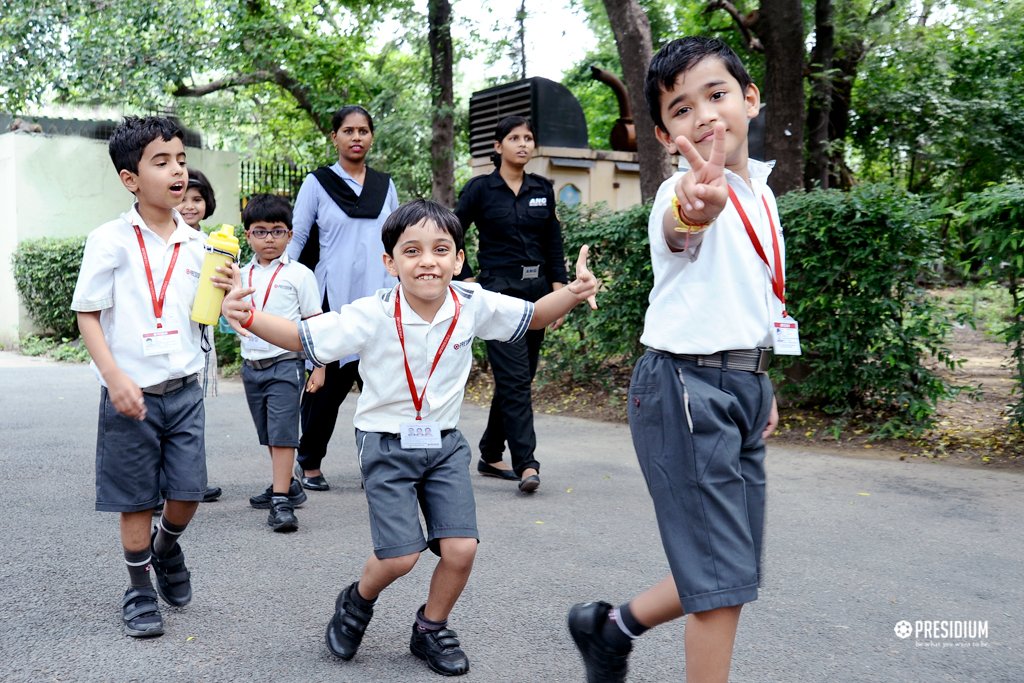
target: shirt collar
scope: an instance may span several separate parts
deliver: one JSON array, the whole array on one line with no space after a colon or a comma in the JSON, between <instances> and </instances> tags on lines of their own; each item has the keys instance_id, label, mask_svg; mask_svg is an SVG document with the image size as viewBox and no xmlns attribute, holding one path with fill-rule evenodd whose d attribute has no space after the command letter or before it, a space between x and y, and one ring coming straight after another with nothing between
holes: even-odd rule
<instances>
[{"instance_id":1,"label":"shirt collar","mask_svg":"<svg viewBox=\"0 0 1024 683\"><path fill-rule=\"evenodd\" d=\"M177 210L172 210L172 216L176 225L175 231L171 234L168 244L183 243L193 239L204 239L205 235L200 231L193 228L184 222ZM126 213L122 214L122 218L131 225L140 227L153 233L152 229L145 223L138 211L138 205L136 201Z\"/></svg>"},{"instance_id":2,"label":"shirt collar","mask_svg":"<svg viewBox=\"0 0 1024 683\"><path fill-rule=\"evenodd\" d=\"M288 265L292 260L286 251L283 251L280 257L271 261L271 263L266 266L262 266L259 264L257 255L255 253L248 264L255 268L267 268L275 266L275 264L279 263L283 265Z\"/></svg>"},{"instance_id":3,"label":"shirt collar","mask_svg":"<svg viewBox=\"0 0 1024 683\"><path fill-rule=\"evenodd\" d=\"M454 302L452 298L450 286L446 294L445 300L431 323L427 323L411 307L406 299L404 291L400 288L399 283L380 299L385 312L389 317L394 318L395 307L394 303L396 291L401 298L401 306L403 323L427 325L449 320L454 317Z\"/></svg>"}]
</instances>

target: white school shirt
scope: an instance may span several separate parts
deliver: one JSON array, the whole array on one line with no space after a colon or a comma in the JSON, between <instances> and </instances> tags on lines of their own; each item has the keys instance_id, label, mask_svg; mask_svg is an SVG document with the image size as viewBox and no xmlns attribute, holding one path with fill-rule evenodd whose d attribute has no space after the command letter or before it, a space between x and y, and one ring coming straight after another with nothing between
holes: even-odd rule
<instances>
[{"instance_id":1,"label":"white school shirt","mask_svg":"<svg viewBox=\"0 0 1024 683\"><path fill-rule=\"evenodd\" d=\"M173 212L176 228L167 242L151 230L142 219L135 206L119 218L102 225L88 235L71 309L80 312L100 311L100 322L104 337L116 363L139 387L145 387L200 372L204 365L199 324L190 320L191 309L197 290L204 253L203 247L205 235L187 225L177 212ZM150 263L155 291L158 297L176 244L182 245L165 296L162 321L164 330L178 330L181 338L181 349L168 354L144 356L142 333L154 331L156 324L153 303L138 240L133 225L140 227ZM106 385L94 361L92 367L101 384Z\"/></svg>"},{"instance_id":2,"label":"white school shirt","mask_svg":"<svg viewBox=\"0 0 1024 683\"><path fill-rule=\"evenodd\" d=\"M313 175L309 174L302 184L296 198L293 213L293 237L286 251L294 260L299 257L314 222L318 224L320 253L315 272L322 303L325 291L332 310L340 310L341 306L362 297L373 295L378 289L393 287L398 281L386 271L382 257L385 251L381 237L381 229L385 219L400 206L393 181L389 181L388 191L380 214L373 218L352 218L341 209ZM358 197L364 188L336 162L329 168L340 177ZM356 360L356 355L340 359L341 365Z\"/></svg>"},{"instance_id":3,"label":"white school shirt","mask_svg":"<svg viewBox=\"0 0 1024 683\"><path fill-rule=\"evenodd\" d=\"M306 355L317 366L352 353L360 354L359 373L364 382L353 421L355 427L364 431L398 433L400 424L414 420L416 416L395 321L395 296L400 287L395 286L342 307L341 312L329 312L299 323L299 332ZM421 412L422 419L439 423L441 429L452 429L457 426L466 383L472 366L472 342L475 336L486 340L517 341L525 335L534 313L534 303L484 290L477 283L451 283L461 305L460 319L428 384ZM419 318L401 293L401 310L408 361L418 394L423 391L430 367L454 316L455 306L450 291L432 323Z\"/></svg>"},{"instance_id":4,"label":"white school shirt","mask_svg":"<svg viewBox=\"0 0 1024 683\"><path fill-rule=\"evenodd\" d=\"M256 291L249 297L255 309L297 322L321 313L321 303L314 275L306 266L289 258L286 252L266 266L261 266L256 255L242 271L242 284L246 287L252 286ZM287 352L287 350L264 341L269 348L252 349L243 339L241 347L243 358L249 360L263 360L275 357ZM273 277L273 282L269 297L266 293ZM282 269L274 276L280 264Z\"/></svg>"},{"instance_id":5,"label":"white school shirt","mask_svg":"<svg viewBox=\"0 0 1024 683\"><path fill-rule=\"evenodd\" d=\"M676 182L687 169L684 161L678 172L661 184L655 199L648 224L654 285L650 293L641 343L650 348L681 354L709 354L721 351L771 346L771 325L774 317L781 315L782 305L772 290L769 268L758 255L731 200L713 224L707 229L699 246L683 252L671 252L663 233L663 215L670 205ZM738 174L725 170L726 179L740 201L765 252L774 267L772 232L762 197L767 201L776 230L784 272L785 250L777 206L772 192L766 183L772 165L751 159L748 167L752 188Z\"/></svg>"}]
</instances>

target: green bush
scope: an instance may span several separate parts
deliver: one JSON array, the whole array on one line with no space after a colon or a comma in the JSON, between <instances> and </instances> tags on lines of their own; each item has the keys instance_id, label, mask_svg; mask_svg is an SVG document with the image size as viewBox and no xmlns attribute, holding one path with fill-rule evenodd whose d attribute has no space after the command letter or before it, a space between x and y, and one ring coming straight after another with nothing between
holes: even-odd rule
<instances>
[{"instance_id":1,"label":"green bush","mask_svg":"<svg viewBox=\"0 0 1024 683\"><path fill-rule=\"evenodd\" d=\"M1017 401L1011 408L1011 416L1017 428L1024 428L1024 186L1018 182L990 187L971 195L955 208L956 217L954 224L960 234L972 235L964 247L964 269L981 279L982 283L1006 286L1011 298L1010 316L997 334L1012 348L1013 370Z\"/></svg>"},{"instance_id":2,"label":"green bush","mask_svg":"<svg viewBox=\"0 0 1024 683\"><path fill-rule=\"evenodd\" d=\"M38 327L59 337L78 337L76 314L70 308L84 250L85 237L62 239L48 238L24 240L18 246L12 257L12 263L17 290L26 309L34 322Z\"/></svg>"},{"instance_id":3,"label":"green bush","mask_svg":"<svg viewBox=\"0 0 1024 683\"><path fill-rule=\"evenodd\" d=\"M788 311L801 324L802 357L776 357L776 364L790 381L782 384L783 394L795 402L844 417L859 416L862 421L875 424L877 435L901 436L916 433L930 425L937 402L959 391L926 365L931 358L952 369L958 365L944 345L951 324L918 281L939 259L940 252L936 218L929 206L915 196L886 184L863 184L847 192L834 190L788 193L778 199L786 238Z\"/></svg>"},{"instance_id":4,"label":"green bush","mask_svg":"<svg viewBox=\"0 0 1024 683\"><path fill-rule=\"evenodd\" d=\"M622 381L622 371L628 371L643 349L639 342L653 277L650 261L647 227L650 205L645 203L616 213L603 206L558 207L571 278L580 247L584 244L590 245L589 266L601 283L597 311L583 310L585 304L569 315L564 326L548 334L543 348L547 369L577 382L595 382L608 388Z\"/></svg>"}]
</instances>

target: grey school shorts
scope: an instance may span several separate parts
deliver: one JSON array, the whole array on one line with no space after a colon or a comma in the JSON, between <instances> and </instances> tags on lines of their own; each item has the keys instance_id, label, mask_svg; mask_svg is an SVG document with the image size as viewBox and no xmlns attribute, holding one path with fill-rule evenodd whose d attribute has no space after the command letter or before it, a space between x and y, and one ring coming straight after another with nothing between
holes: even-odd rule
<instances>
[{"instance_id":1,"label":"grey school shorts","mask_svg":"<svg viewBox=\"0 0 1024 683\"><path fill-rule=\"evenodd\" d=\"M148 510L156 506L161 497L160 484L162 472L166 483L162 496L169 500L202 501L207 484L205 441L205 416L201 384L194 380L181 388L160 396L143 394L147 412L145 420L139 421L123 416L116 411L106 388L101 386L96 455L96 511L133 512Z\"/></svg>"},{"instance_id":2,"label":"grey school shorts","mask_svg":"<svg viewBox=\"0 0 1024 683\"><path fill-rule=\"evenodd\" d=\"M305 378L304 360L290 359L279 362L260 370L243 363L242 376L246 397L261 445L280 447L297 447L299 443L299 422L300 400Z\"/></svg>"},{"instance_id":3,"label":"grey school shorts","mask_svg":"<svg viewBox=\"0 0 1024 683\"><path fill-rule=\"evenodd\" d=\"M767 423L774 393L768 375L706 367L649 350L636 364L629 391L629 420L633 442L654 506L662 542L685 613L702 612L756 601L761 573L761 556L765 515L765 445L761 435Z\"/></svg>"},{"instance_id":4,"label":"grey school shorts","mask_svg":"<svg viewBox=\"0 0 1024 683\"><path fill-rule=\"evenodd\" d=\"M475 504L469 473L472 450L459 430L452 430L444 434L441 449L402 449L399 435L355 430L359 462L368 503L371 535L377 559L394 558L421 552L428 547L439 556L439 539L451 537L478 539ZM419 517L422 510L428 534L425 540Z\"/></svg>"}]
</instances>

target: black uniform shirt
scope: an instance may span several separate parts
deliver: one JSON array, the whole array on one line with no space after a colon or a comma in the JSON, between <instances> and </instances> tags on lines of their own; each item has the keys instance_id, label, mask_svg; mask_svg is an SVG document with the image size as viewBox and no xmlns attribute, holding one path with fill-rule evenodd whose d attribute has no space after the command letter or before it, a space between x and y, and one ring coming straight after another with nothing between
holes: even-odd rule
<instances>
[{"instance_id":1,"label":"black uniform shirt","mask_svg":"<svg viewBox=\"0 0 1024 683\"><path fill-rule=\"evenodd\" d=\"M525 174L519 194L515 195L497 170L488 175L475 177L464 186L455 211L465 231L474 223L479 234L478 261L480 270L513 268L520 266L541 265L540 272L551 282L568 283L560 224L555 213L555 198L551 182L541 176L530 173ZM474 275L467 262L459 278L463 279Z\"/></svg>"}]
</instances>

